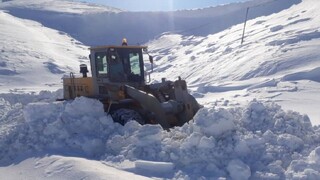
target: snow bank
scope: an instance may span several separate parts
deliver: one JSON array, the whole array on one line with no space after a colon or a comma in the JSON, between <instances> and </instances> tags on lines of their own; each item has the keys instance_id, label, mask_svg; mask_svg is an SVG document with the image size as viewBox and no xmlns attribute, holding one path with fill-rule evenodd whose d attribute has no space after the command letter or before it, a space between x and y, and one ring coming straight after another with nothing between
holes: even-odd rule
<instances>
[{"instance_id":1,"label":"snow bank","mask_svg":"<svg viewBox=\"0 0 320 180\"><path fill-rule=\"evenodd\" d=\"M2 109L1 113L7 117L0 120L0 162L8 164L20 154L40 152L72 153L77 156L96 158L114 163L127 160L136 161L137 172L142 169L156 168L157 162L162 164L160 169L164 172L171 172L173 178L193 179L201 177L206 178L216 178L223 177L237 179L246 179L253 178L257 179L270 178L280 179L287 178L320 178L320 129L312 126L308 117L291 111L285 112L277 104L266 104L256 101L250 102L246 107L229 109L211 109L205 108L201 109L192 122L181 127L174 128L169 132L165 131L158 125L148 125L142 126L135 122L130 122L123 126L113 122L111 117L106 115L100 102L92 99L81 97L71 102L56 102L48 100L38 103L31 103L25 106L9 100L9 95L4 95L0 97ZM34 100L40 97L34 94ZM155 169L155 176L160 175Z\"/></svg>"}]
</instances>

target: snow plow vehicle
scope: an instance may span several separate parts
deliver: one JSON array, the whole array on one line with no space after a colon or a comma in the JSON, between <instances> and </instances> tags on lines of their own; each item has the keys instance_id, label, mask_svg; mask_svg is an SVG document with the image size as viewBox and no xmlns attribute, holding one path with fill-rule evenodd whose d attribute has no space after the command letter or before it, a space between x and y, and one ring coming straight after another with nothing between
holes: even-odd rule
<instances>
[{"instance_id":1,"label":"snow plow vehicle","mask_svg":"<svg viewBox=\"0 0 320 180\"><path fill-rule=\"evenodd\" d=\"M188 93L186 81L179 78L174 81L168 81L164 79L159 83L147 84L146 80L149 74L149 81L151 75L144 70L144 62L143 55L148 55L152 68L153 66L153 57L149 55L146 46L128 46L126 43L120 46L109 45L105 46L91 47L89 56L90 60L91 71L92 77L87 77L88 69L85 64L80 64L80 73L82 73L82 77L76 77L71 72L69 77L63 78L63 82L64 100L68 100L83 96L100 100L103 104L106 112L110 114L115 121L123 125L128 121L135 120L142 124L160 124L165 130L175 126L181 126L192 119L200 107L198 103L194 97Z\"/></svg>"}]
</instances>

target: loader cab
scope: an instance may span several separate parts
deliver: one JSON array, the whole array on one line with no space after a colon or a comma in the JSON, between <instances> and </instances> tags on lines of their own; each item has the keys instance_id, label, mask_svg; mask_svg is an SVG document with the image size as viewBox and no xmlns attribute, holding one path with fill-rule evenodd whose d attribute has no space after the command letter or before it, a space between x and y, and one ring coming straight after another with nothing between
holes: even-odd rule
<instances>
[{"instance_id":1,"label":"loader cab","mask_svg":"<svg viewBox=\"0 0 320 180\"><path fill-rule=\"evenodd\" d=\"M108 50L107 57L108 61L109 59L109 75L110 81L115 82L144 82L144 66L143 62L142 49L138 48L109 48Z\"/></svg>"},{"instance_id":2,"label":"loader cab","mask_svg":"<svg viewBox=\"0 0 320 180\"><path fill-rule=\"evenodd\" d=\"M106 47L101 47L91 48L91 55L90 53L91 64L93 75L97 77L97 79L107 79L111 82L118 83L141 83L145 81L144 74L144 67L142 51L143 47L141 46L108 46Z\"/></svg>"},{"instance_id":3,"label":"loader cab","mask_svg":"<svg viewBox=\"0 0 320 180\"><path fill-rule=\"evenodd\" d=\"M145 83L144 64L142 51L147 48L143 46L103 46L99 47L94 47L90 48L90 59L91 69L93 81L93 85L95 90L95 94L102 96L110 96L111 91L112 87L118 87L125 84L138 88L143 86Z\"/></svg>"}]
</instances>

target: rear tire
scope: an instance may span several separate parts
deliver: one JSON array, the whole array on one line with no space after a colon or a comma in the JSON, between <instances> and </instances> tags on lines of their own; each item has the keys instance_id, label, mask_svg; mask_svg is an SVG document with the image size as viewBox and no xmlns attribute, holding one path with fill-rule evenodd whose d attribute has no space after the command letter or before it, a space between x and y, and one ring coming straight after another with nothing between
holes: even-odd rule
<instances>
[{"instance_id":1,"label":"rear tire","mask_svg":"<svg viewBox=\"0 0 320 180\"><path fill-rule=\"evenodd\" d=\"M111 115L114 121L119 123L123 125L130 121L136 121L140 124L142 125L146 123L145 122L141 116L138 112L131 109L130 109L120 108L122 109L115 110Z\"/></svg>"}]
</instances>

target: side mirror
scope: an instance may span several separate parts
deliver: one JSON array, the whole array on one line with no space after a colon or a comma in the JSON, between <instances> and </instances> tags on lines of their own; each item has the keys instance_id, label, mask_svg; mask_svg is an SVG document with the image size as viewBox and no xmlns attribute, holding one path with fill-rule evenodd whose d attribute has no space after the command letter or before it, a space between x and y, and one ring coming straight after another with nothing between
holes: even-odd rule
<instances>
[{"instance_id":1,"label":"side mirror","mask_svg":"<svg viewBox=\"0 0 320 180\"><path fill-rule=\"evenodd\" d=\"M153 63L153 56L149 55L149 59L150 63L154 64Z\"/></svg>"},{"instance_id":2,"label":"side mirror","mask_svg":"<svg viewBox=\"0 0 320 180\"><path fill-rule=\"evenodd\" d=\"M153 56L149 55L149 60L151 64L151 72L153 72Z\"/></svg>"},{"instance_id":3,"label":"side mirror","mask_svg":"<svg viewBox=\"0 0 320 180\"><path fill-rule=\"evenodd\" d=\"M148 49L146 48L141 49L144 51L142 52L148 52Z\"/></svg>"}]
</instances>

